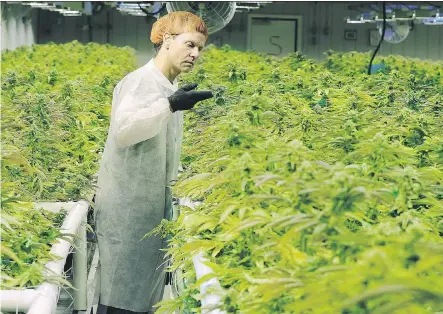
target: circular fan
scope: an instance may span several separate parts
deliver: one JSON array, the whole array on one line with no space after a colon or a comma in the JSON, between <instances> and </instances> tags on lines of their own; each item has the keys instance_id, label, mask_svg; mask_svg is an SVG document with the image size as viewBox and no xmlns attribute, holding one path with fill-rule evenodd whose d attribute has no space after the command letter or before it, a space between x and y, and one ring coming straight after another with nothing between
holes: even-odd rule
<instances>
[{"instance_id":1,"label":"circular fan","mask_svg":"<svg viewBox=\"0 0 443 314\"><path fill-rule=\"evenodd\" d=\"M208 29L209 34L215 33L221 29L229 23L232 19L235 13L236 7L236 2L230 2L212 1L204 2L181 1L175 1L171 2L167 2L166 7L168 12L181 11L187 11L192 13L202 18L206 25Z\"/></svg>"},{"instance_id":2,"label":"circular fan","mask_svg":"<svg viewBox=\"0 0 443 314\"><path fill-rule=\"evenodd\" d=\"M408 35L410 30L410 25L406 22L387 22L386 24L386 28L385 32L384 41L395 44L404 41ZM380 36L382 33L382 28L380 24L379 26L379 30Z\"/></svg>"}]
</instances>

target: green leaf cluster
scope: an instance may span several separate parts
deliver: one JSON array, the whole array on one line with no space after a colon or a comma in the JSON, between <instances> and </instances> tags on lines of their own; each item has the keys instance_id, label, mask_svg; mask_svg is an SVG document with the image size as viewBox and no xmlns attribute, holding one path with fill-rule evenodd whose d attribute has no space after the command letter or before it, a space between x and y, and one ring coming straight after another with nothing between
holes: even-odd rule
<instances>
[{"instance_id":1,"label":"green leaf cluster","mask_svg":"<svg viewBox=\"0 0 443 314\"><path fill-rule=\"evenodd\" d=\"M28 200L48 200L59 201L76 200L89 195L92 191L94 180L109 125L113 87L118 81L135 67L134 52L129 48L120 48L92 43L85 45L75 41L67 44L58 45L54 44L36 45L2 53L1 77L2 91L2 158L9 160L2 169L2 191L13 191L15 197Z\"/></svg>"},{"instance_id":2,"label":"green leaf cluster","mask_svg":"<svg viewBox=\"0 0 443 314\"><path fill-rule=\"evenodd\" d=\"M42 209L34 210L30 201L64 201L88 198L93 190L95 178L109 125L112 94L115 84L126 74L135 68L135 53L129 48L120 48L92 43L85 45L75 41L64 45L48 44L22 47L15 50L2 52L1 73L1 131L2 153L1 182L2 203L1 236L2 243L1 256L1 288L6 289L34 287L45 281L69 284L58 277L54 277L43 268L46 263L58 257L50 256L51 245L59 239L63 238L59 228L63 219L63 213L54 214Z\"/></svg>"},{"instance_id":3,"label":"green leaf cluster","mask_svg":"<svg viewBox=\"0 0 443 314\"><path fill-rule=\"evenodd\" d=\"M215 90L215 98L198 105L186 118L182 160L184 169L174 193L201 203L194 209L182 206L179 220L169 230L172 243L167 255L174 261L169 270L182 269L187 285L182 302L163 302L159 314L178 307L189 312L200 312L198 286L190 256L203 249L224 290L222 308L229 313L332 313L352 314L373 313L435 313L443 310L443 63L410 59L397 56L377 57L375 62L385 62L386 70L370 75L365 74L370 54L327 52L325 62L317 63L298 53L279 59L258 53L233 51L228 47L218 48L210 47L195 70L183 79L187 82L199 82L201 87Z\"/></svg>"},{"instance_id":4,"label":"green leaf cluster","mask_svg":"<svg viewBox=\"0 0 443 314\"><path fill-rule=\"evenodd\" d=\"M44 281L48 281L61 283L65 283L62 279L47 272L44 267L47 262L59 258L49 253L52 244L58 240L66 237L59 231L66 213L64 210L57 213L50 212L42 208L34 209L31 203L21 201L17 199L5 197L2 201L1 229L1 281L0 285L2 289L11 289L36 287Z\"/></svg>"}]
</instances>

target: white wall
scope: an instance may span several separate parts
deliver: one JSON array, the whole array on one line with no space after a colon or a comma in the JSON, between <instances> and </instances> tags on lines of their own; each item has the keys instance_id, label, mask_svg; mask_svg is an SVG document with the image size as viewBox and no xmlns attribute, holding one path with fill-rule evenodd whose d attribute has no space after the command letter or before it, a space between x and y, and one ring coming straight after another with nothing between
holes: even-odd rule
<instances>
[{"instance_id":1,"label":"white wall","mask_svg":"<svg viewBox=\"0 0 443 314\"><path fill-rule=\"evenodd\" d=\"M343 19L348 16L354 17L359 13L348 10L348 6L357 4L357 2L274 2L261 9L253 11L252 14L301 15L303 19L302 40L302 52L312 59L322 59L325 51L329 49L337 51L349 51L356 50L362 52L370 51L376 48L369 45L369 29L375 29L374 25L368 24L346 24ZM154 54L149 38L151 27L155 19L143 17L123 16L118 10L107 8L107 10L96 16L90 17L63 17L55 12L41 11L38 25L39 43L53 41L58 43L71 41L75 39L85 43L90 40L102 43L108 42L117 46L129 45L136 49L139 63L145 62ZM380 54L397 54L425 59L443 60L443 26L433 26L417 25L403 43L395 44L383 43ZM248 21L247 13L236 13L231 23L219 32L210 36L209 41L221 44L229 44L235 49L246 50ZM357 30L357 39L353 41L343 39L345 29ZM88 25L88 18L91 22L92 30L82 30L82 26ZM107 24L112 25L108 32Z\"/></svg>"},{"instance_id":2,"label":"white wall","mask_svg":"<svg viewBox=\"0 0 443 314\"><path fill-rule=\"evenodd\" d=\"M12 50L23 45L31 45L37 42L37 16L38 10L23 6L19 4L7 4L2 2L1 7L1 49L2 51L6 49Z\"/></svg>"}]
</instances>

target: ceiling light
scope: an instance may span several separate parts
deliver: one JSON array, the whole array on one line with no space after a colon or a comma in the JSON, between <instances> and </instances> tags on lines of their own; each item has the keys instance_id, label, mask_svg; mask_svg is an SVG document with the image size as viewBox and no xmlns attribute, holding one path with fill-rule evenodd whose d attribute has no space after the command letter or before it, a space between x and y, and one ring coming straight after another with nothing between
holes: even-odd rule
<instances>
[{"instance_id":1,"label":"ceiling light","mask_svg":"<svg viewBox=\"0 0 443 314\"><path fill-rule=\"evenodd\" d=\"M68 16L66 17L75 16L82 16L82 13L80 12L76 13L62 13L63 16Z\"/></svg>"},{"instance_id":2,"label":"ceiling light","mask_svg":"<svg viewBox=\"0 0 443 314\"><path fill-rule=\"evenodd\" d=\"M128 14L135 16L146 16L146 14L144 12L140 11L139 12L135 12L129 13L128 11Z\"/></svg>"},{"instance_id":3,"label":"ceiling light","mask_svg":"<svg viewBox=\"0 0 443 314\"><path fill-rule=\"evenodd\" d=\"M59 11L62 15L67 16L81 16L82 14L82 12L75 10L64 9L60 9Z\"/></svg>"},{"instance_id":4,"label":"ceiling light","mask_svg":"<svg viewBox=\"0 0 443 314\"><path fill-rule=\"evenodd\" d=\"M237 3L242 4L249 4L249 3L257 5L264 4L269 4L273 2L271 1L237 1Z\"/></svg>"},{"instance_id":5,"label":"ceiling light","mask_svg":"<svg viewBox=\"0 0 443 314\"><path fill-rule=\"evenodd\" d=\"M45 2L32 2L28 3L24 3L34 8L40 8L45 9L54 8L56 7L52 4L49 4Z\"/></svg>"},{"instance_id":6,"label":"ceiling light","mask_svg":"<svg viewBox=\"0 0 443 314\"><path fill-rule=\"evenodd\" d=\"M141 12L140 8L119 8L116 10L123 12Z\"/></svg>"},{"instance_id":7,"label":"ceiling light","mask_svg":"<svg viewBox=\"0 0 443 314\"><path fill-rule=\"evenodd\" d=\"M117 5L117 9L140 9L140 7L149 7L152 5L149 3L142 3L141 2L139 7L139 5L140 4L131 3L121 3Z\"/></svg>"},{"instance_id":8,"label":"ceiling light","mask_svg":"<svg viewBox=\"0 0 443 314\"><path fill-rule=\"evenodd\" d=\"M254 10L259 9L259 7L247 6L241 6L237 5L236 8L237 9Z\"/></svg>"},{"instance_id":9,"label":"ceiling light","mask_svg":"<svg viewBox=\"0 0 443 314\"><path fill-rule=\"evenodd\" d=\"M346 22L349 24L364 24L365 22L365 21L362 16L359 20L352 20L349 18L347 18Z\"/></svg>"},{"instance_id":10,"label":"ceiling light","mask_svg":"<svg viewBox=\"0 0 443 314\"><path fill-rule=\"evenodd\" d=\"M434 17L436 18L432 18L423 20L423 24L428 25L443 25L443 17Z\"/></svg>"}]
</instances>

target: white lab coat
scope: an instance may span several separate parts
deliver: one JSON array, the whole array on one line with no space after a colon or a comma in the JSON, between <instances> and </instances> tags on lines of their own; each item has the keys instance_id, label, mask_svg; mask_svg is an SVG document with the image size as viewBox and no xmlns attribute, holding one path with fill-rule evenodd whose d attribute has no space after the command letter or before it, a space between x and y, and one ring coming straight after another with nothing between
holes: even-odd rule
<instances>
[{"instance_id":1,"label":"white lab coat","mask_svg":"<svg viewBox=\"0 0 443 314\"><path fill-rule=\"evenodd\" d=\"M111 123L99 172L96 205L97 233L101 267L101 289L100 304L138 312L152 311L152 306L161 300L165 281L164 264L164 252L159 251L166 246L166 241L154 236L141 241L140 239L160 223L162 219L171 219L172 211L172 198L170 187L173 181L177 179L183 130L183 111L171 113L167 98L177 90L177 82L172 83L159 71L151 59L146 65L127 75L114 89L111 119Z\"/></svg>"}]
</instances>

